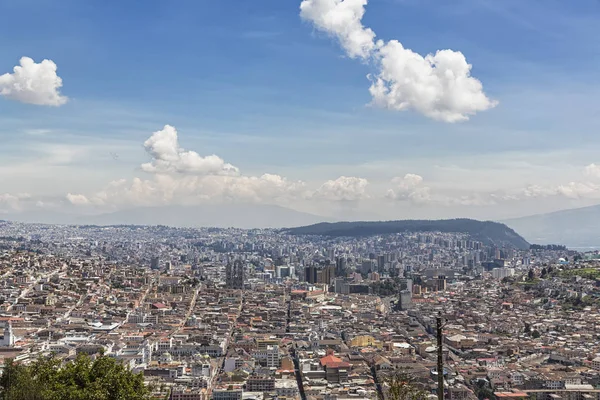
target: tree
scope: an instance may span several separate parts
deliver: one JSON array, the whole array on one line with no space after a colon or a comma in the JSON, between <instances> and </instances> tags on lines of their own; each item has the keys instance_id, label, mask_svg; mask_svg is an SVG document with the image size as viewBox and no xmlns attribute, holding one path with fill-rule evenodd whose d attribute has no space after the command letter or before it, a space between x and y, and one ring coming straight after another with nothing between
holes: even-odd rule
<instances>
[{"instance_id":1,"label":"tree","mask_svg":"<svg viewBox=\"0 0 600 400\"><path fill-rule=\"evenodd\" d=\"M541 335L539 331L538 330L534 330L532 333L532 337L536 339L540 337Z\"/></svg>"},{"instance_id":2,"label":"tree","mask_svg":"<svg viewBox=\"0 0 600 400\"><path fill-rule=\"evenodd\" d=\"M401 372L396 372L384 378L383 382L387 390L387 394L386 398L390 400L426 400L428 396L426 391L419 388L414 382L412 378L405 373Z\"/></svg>"},{"instance_id":3,"label":"tree","mask_svg":"<svg viewBox=\"0 0 600 400\"><path fill-rule=\"evenodd\" d=\"M532 281L533 280L535 275L534 274L533 268L532 270L531 268L528 272L528 278L526 278L530 281Z\"/></svg>"},{"instance_id":4,"label":"tree","mask_svg":"<svg viewBox=\"0 0 600 400\"><path fill-rule=\"evenodd\" d=\"M0 380L0 400L88 400L95 399L118 400L149 400L150 390L145 386L142 374L135 374L114 358L101 356L94 360L85 355L80 355L73 361L61 365L61 361L54 358L40 358L29 365L17 364L10 360L6 365L6 369Z\"/></svg>"}]
</instances>

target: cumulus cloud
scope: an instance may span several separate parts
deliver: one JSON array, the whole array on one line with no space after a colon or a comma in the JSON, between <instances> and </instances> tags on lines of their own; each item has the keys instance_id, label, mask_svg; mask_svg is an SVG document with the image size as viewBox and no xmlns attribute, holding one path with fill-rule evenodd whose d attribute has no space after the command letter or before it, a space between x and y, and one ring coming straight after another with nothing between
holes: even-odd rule
<instances>
[{"instance_id":1,"label":"cumulus cloud","mask_svg":"<svg viewBox=\"0 0 600 400\"><path fill-rule=\"evenodd\" d=\"M600 178L600 165L597 165L593 163L588 165L584 168L584 174L589 177L594 178Z\"/></svg>"},{"instance_id":2,"label":"cumulus cloud","mask_svg":"<svg viewBox=\"0 0 600 400\"><path fill-rule=\"evenodd\" d=\"M13 68L13 73L6 73L0 76L0 95L8 99L30 104L52 106L61 106L67 102L68 98L60 94L59 90L62 86L62 80L57 74L57 65L52 61L46 59L39 63L35 63L34 60L28 57L22 57L20 60L20 65Z\"/></svg>"},{"instance_id":3,"label":"cumulus cloud","mask_svg":"<svg viewBox=\"0 0 600 400\"><path fill-rule=\"evenodd\" d=\"M421 204L430 202L431 198L431 191L429 187L420 187L423 182L423 177L419 175L409 173L401 177L396 177L392 179L393 188L388 190L386 197L393 200L407 200Z\"/></svg>"},{"instance_id":4,"label":"cumulus cloud","mask_svg":"<svg viewBox=\"0 0 600 400\"><path fill-rule=\"evenodd\" d=\"M400 111L412 109L430 118L446 122L455 122L468 120L470 116L493 107L497 104L485 95L481 82L470 75L471 66L461 52L449 50L441 50L424 57L406 48L398 41L392 40L380 48L377 57L381 71L371 77L372 84L369 90L373 98L373 104L388 109Z\"/></svg>"},{"instance_id":5,"label":"cumulus cloud","mask_svg":"<svg viewBox=\"0 0 600 400\"><path fill-rule=\"evenodd\" d=\"M366 0L303 0L300 6L300 14L303 19L310 21L319 29L338 39L343 47L351 58L367 58L375 46L374 42L375 34L371 29L363 26L361 21L365 12Z\"/></svg>"},{"instance_id":6,"label":"cumulus cloud","mask_svg":"<svg viewBox=\"0 0 600 400\"><path fill-rule=\"evenodd\" d=\"M495 204L495 195L487 194L474 193L458 195L449 195L444 193L434 192L429 186L425 186L423 177L419 175L409 173L401 177L393 178L391 182L394 187L387 191L386 196L389 199L399 201L407 201L414 205L463 206L482 206Z\"/></svg>"},{"instance_id":7,"label":"cumulus cloud","mask_svg":"<svg viewBox=\"0 0 600 400\"><path fill-rule=\"evenodd\" d=\"M150 179L135 178L130 181L123 179L111 182L98 192L89 195L68 193L66 197L71 204L83 206L116 207L125 205L144 206L175 204L187 205L215 201L278 203L284 204L294 199L309 197L303 181L291 181L279 175L267 173L259 176L244 175L235 167L215 155L204 157L193 151L187 151L179 147L177 132L174 127L167 125L161 130L153 133L144 145L152 160L148 163L142 164L142 170L152 173Z\"/></svg>"},{"instance_id":8,"label":"cumulus cloud","mask_svg":"<svg viewBox=\"0 0 600 400\"><path fill-rule=\"evenodd\" d=\"M571 182L565 185L561 185L556 188L557 193L564 196L569 198L576 199L587 197L597 194L599 187L595 184L587 182Z\"/></svg>"},{"instance_id":9,"label":"cumulus cloud","mask_svg":"<svg viewBox=\"0 0 600 400\"><path fill-rule=\"evenodd\" d=\"M9 194L11 193L0 193L0 212L18 211L22 209L22 202L31 198L31 195L27 193Z\"/></svg>"},{"instance_id":10,"label":"cumulus cloud","mask_svg":"<svg viewBox=\"0 0 600 400\"><path fill-rule=\"evenodd\" d=\"M179 146L177 130L172 126L166 124L162 130L154 132L150 138L145 141L144 147L152 158L151 162L142 164L142 170L153 173L188 173L206 175L235 175L239 173L238 168L230 164L224 162L224 160L215 155L211 155L203 157L194 151L187 151Z\"/></svg>"},{"instance_id":11,"label":"cumulus cloud","mask_svg":"<svg viewBox=\"0 0 600 400\"><path fill-rule=\"evenodd\" d=\"M188 205L210 202L229 202L274 203L286 203L296 197L304 197L305 187L303 182L297 181L289 181L285 178L278 175L264 174L258 177L252 176L244 176L204 175L206 176L157 175L150 179L144 180L137 177L130 181L124 179L113 181L100 191L91 196L77 195L68 195L68 200L74 205L115 206L131 205L138 206L149 206L173 204Z\"/></svg>"},{"instance_id":12,"label":"cumulus cloud","mask_svg":"<svg viewBox=\"0 0 600 400\"><path fill-rule=\"evenodd\" d=\"M522 196L520 197L531 198L544 197L553 195L557 194L556 188L549 187L538 185L529 185L521 191Z\"/></svg>"},{"instance_id":13,"label":"cumulus cloud","mask_svg":"<svg viewBox=\"0 0 600 400\"><path fill-rule=\"evenodd\" d=\"M446 122L465 121L478 112L492 108L498 103L486 96L480 81L470 75L472 67L461 52L450 50L440 50L435 53L424 56L404 47L398 40L391 40L387 43L381 40L375 41L375 33L362 25L362 20L368 0L303 0L300 6L300 17L313 23L316 28L337 38L348 55L353 58L359 57L372 63L378 71L368 77L371 81L370 91L373 105L397 111L414 110L430 118Z\"/></svg>"},{"instance_id":14,"label":"cumulus cloud","mask_svg":"<svg viewBox=\"0 0 600 400\"><path fill-rule=\"evenodd\" d=\"M81 194L75 194L67 193L66 198L71 204L76 205L86 205L90 204L90 200L85 196Z\"/></svg>"},{"instance_id":15,"label":"cumulus cloud","mask_svg":"<svg viewBox=\"0 0 600 400\"><path fill-rule=\"evenodd\" d=\"M343 201L345 202L356 201L368 198L368 194L366 193L366 189L368 182L366 179L357 177L350 177L342 176L334 180L328 180L323 184L313 193L313 197L331 201Z\"/></svg>"}]
</instances>

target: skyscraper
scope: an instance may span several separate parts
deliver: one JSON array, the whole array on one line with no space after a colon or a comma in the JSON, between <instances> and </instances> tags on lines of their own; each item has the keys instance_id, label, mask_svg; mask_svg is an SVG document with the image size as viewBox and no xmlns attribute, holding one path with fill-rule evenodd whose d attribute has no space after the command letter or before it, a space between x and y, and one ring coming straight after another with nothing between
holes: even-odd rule
<instances>
[{"instance_id":1,"label":"skyscraper","mask_svg":"<svg viewBox=\"0 0 600 400\"><path fill-rule=\"evenodd\" d=\"M318 278L317 275L317 268L314 266L307 266L305 269L305 281L312 284L317 283Z\"/></svg>"},{"instance_id":2,"label":"skyscraper","mask_svg":"<svg viewBox=\"0 0 600 400\"><path fill-rule=\"evenodd\" d=\"M346 258L344 257L337 257L336 260L336 270L335 272L336 276L341 277L346 275Z\"/></svg>"},{"instance_id":3,"label":"skyscraper","mask_svg":"<svg viewBox=\"0 0 600 400\"><path fill-rule=\"evenodd\" d=\"M244 266L242 260L235 260L232 265L231 262L227 264L226 269L226 284L227 288L234 289L243 289L244 285Z\"/></svg>"}]
</instances>

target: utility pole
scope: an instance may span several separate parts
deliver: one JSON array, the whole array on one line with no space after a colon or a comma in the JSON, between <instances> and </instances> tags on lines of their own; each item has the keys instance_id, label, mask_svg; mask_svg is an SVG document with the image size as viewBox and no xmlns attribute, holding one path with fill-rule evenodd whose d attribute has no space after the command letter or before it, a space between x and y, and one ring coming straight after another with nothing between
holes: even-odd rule
<instances>
[{"instance_id":1,"label":"utility pole","mask_svg":"<svg viewBox=\"0 0 600 400\"><path fill-rule=\"evenodd\" d=\"M436 318L437 347L437 367L438 389L438 400L444 400L444 378L443 355L442 330L442 322L441 311Z\"/></svg>"}]
</instances>

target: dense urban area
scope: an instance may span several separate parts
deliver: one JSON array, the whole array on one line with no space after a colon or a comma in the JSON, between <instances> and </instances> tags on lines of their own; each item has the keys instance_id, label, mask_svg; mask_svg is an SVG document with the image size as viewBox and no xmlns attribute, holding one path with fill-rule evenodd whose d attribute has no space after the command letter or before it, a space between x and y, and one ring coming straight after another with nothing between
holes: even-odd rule
<instances>
[{"instance_id":1,"label":"dense urban area","mask_svg":"<svg viewBox=\"0 0 600 400\"><path fill-rule=\"evenodd\" d=\"M160 226L62 226L0 222L0 349L0 362L30 363L50 355L65 363L83 355L114 358L142 377L153 397L172 400L311 399L363 399L390 398L390 377L401 372L428 396L437 397L438 382L436 320L442 320L444 396L449 400L482 399L590 400L600 398L600 263L597 252L579 253L560 246L533 246L525 250L482 243L463 233L411 232L348 238L294 235L278 230L204 229L179 229Z\"/></svg>"}]
</instances>

